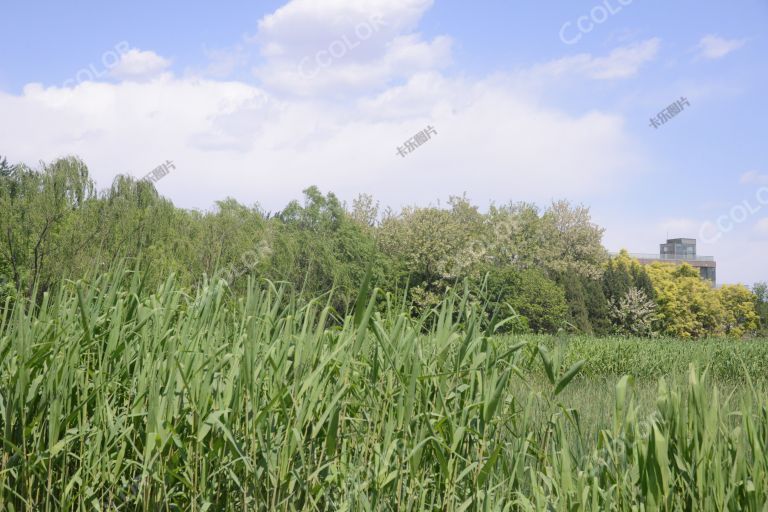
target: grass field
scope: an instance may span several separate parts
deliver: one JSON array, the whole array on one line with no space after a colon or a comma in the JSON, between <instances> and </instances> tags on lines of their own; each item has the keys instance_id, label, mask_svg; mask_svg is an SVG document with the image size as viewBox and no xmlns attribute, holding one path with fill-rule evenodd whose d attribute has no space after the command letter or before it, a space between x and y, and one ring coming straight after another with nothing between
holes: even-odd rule
<instances>
[{"instance_id":1,"label":"grass field","mask_svg":"<svg viewBox=\"0 0 768 512\"><path fill-rule=\"evenodd\" d=\"M177 289L172 279L159 291L144 291L140 276L119 269L88 284L72 283L34 309L18 307L0 317L0 510L616 510L764 510L768 493L768 406L763 381L767 342L640 340L495 336L482 331L480 316L461 296L451 296L430 316L413 320L395 305L381 306L364 287L354 315L332 324L326 298L302 304L276 287L251 285L243 298L232 298L223 283L207 284L192 296Z\"/></svg>"}]
</instances>

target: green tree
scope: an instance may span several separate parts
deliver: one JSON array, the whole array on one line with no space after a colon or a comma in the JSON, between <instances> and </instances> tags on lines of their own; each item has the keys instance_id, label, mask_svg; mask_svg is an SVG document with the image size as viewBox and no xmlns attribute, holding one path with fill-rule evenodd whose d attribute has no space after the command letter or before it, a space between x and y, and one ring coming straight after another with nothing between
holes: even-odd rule
<instances>
[{"instance_id":1,"label":"green tree","mask_svg":"<svg viewBox=\"0 0 768 512\"><path fill-rule=\"evenodd\" d=\"M360 194L353 202L353 207L350 213L351 218L362 226L372 229L377 225L380 207L378 202L369 194Z\"/></svg>"},{"instance_id":2,"label":"green tree","mask_svg":"<svg viewBox=\"0 0 768 512\"><path fill-rule=\"evenodd\" d=\"M6 157L0 155L0 178L6 178L10 177L13 171L13 167L9 164Z\"/></svg>"},{"instance_id":3,"label":"green tree","mask_svg":"<svg viewBox=\"0 0 768 512\"><path fill-rule=\"evenodd\" d=\"M761 304L765 304L768 303L768 282L759 282L754 284L753 288L753 292L756 296L756 300Z\"/></svg>"},{"instance_id":4,"label":"green tree","mask_svg":"<svg viewBox=\"0 0 768 512\"><path fill-rule=\"evenodd\" d=\"M265 215L258 205L248 207L231 198L217 202L214 211L200 219L202 242L200 249L201 266L206 274L211 275L218 269L223 270L228 281L233 284L235 279L246 275L263 273L267 266L269 238Z\"/></svg>"},{"instance_id":5,"label":"green tree","mask_svg":"<svg viewBox=\"0 0 768 512\"><path fill-rule=\"evenodd\" d=\"M640 295L634 292L632 297L627 296L633 289L642 292L642 297L653 301L656 297L652 281L645 266L640 264L638 260L631 258L626 250L622 250L618 255L611 258L605 266L605 271L602 278L602 289L611 313L610 317L611 331L626 334L633 331L628 327L627 322L634 318L631 308L637 306L640 310L644 309L640 305L643 301L639 300Z\"/></svg>"},{"instance_id":6,"label":"green tree","mask_svg":"<svg viewBox=\"0 0 768 512\"><path fill-rule=\"evenodd\" d=\"M608 255L601 242L604 230L592 222L589 208L581 205L573 207L568 201L555 201L542 216L543 228L545 235L544 248L547 252L544 265L549 272L557 274L567 273L589 278L596 279L602 276Z\"/></svg>"},{"instance_id":7,"label":"green tree","mask_svg":"<svg viewBox=\"0 0 768 512\"><path fill-rule=\"evenodd\" d=\"M526 320L510 323L507 330L524 330L529 329L537 333L554 333L565 326L568 315L568 307L564 292L559 286L540 271L535 269L519 270L512 266L501 267L489 266L486 269L486 305L489 316L495 314L508 317L512 310Z\"/></svg>"},{"instance_id":8,"label":"green tree","mask_svg":"<svg viewBox=\"0 0 768 512\"><path fill-rule=\"evenodd\" d=\"M757 305L757 311L760 318L761 326L764 333L768 334L768 282L758 282L753 287L753 293L755 294Z\"/></svg>"},{"instance_id":9,"label":"green tree","mask_svg":"<svg viewBox=\"0 0 768 512\"><path fill-rule=\"evenodd\" d=\"M1 315L7 299L15 300L16 290L13 284L11 270L6 260L0 255L0 313Z\"/></svg>"},{"instance_id":10,"label":"green tree","mask_svg":"<svg viewBox=\"0 0 768 512\"><path fill-rule=\"evenodd\" d=\"M640 264L637 260L633 260L630 268L630 272L632 279L632 287L641 291L644 295L650 299L655 299L655 293L652 282L648 274L643 265Z\"/></svg>"},{"instance_id":11,"label":"green tree","mask_svg":"<svg viewBox=\"0 0 768 512\"><path fill-rule=\"evenodd\" d=\"M380 245L385 254L397 262L398 270L397 275L403 277L410 290L412 298L420 308L429 308L437 304L448 287L463 279L471 269L481 262L480 257L467 250L483 225L483 215L464 198L453 197L449 202L450 209L406 207L399 215L384 217L379 232Z\"/></svg>"},{"instance_id":12,"label":"green tree","mask_svg":"<svg viewBox=\"0 0 768 512\"><path fill-rule=\"evenodd\" d=\"M102 195L95 208L90 208L78 218L88 225L97 223L96 244L104 250L96 252L87 248L82 252L71 254L68 260L73 261L81 260L87 262L93 257L98 264L111 265L114 261L124 258L140 259L148 286L156 286L165 281L169 273L186 276L201 269L191 265L183 259L191 254L199 255L202 250L198 244L193 248L184 218L189 215L175 208L169 200L159 195L151 182L144 180L138 181L129 176L119 175Z\"/></svg>"},{"instance_id":13,"label":"green tree","mask_svg":"<svg viewBox=\"0 0 768 512\"><path fill-rule=\"evenodd\" d=\"M476 231L475 241L471 247L471 252L485 263L501 266L511 265L520 270L535 268L544 268L544 264L549 253L544 249L546 244L544 226L537 206L529 203L520 202L505 205L500 207L492 206L485 218L482 229Z\"/></svg>"},{"instance_id":14,"label":"green tree","mask_svg":"<svg viewBox=\"0 0 768 512\"><path fill-rule=\"evenodd\" d=\"M580 332L590 334L592 333L592 326L589 317L589 312L586 301L584 288L581 279L577 275L570 273L560 275L558 282L563 289L568 309L568 320L574 330Z\"/></svg>"},{"instance_id":15,"label":"green tree","mask_svg":"<svg viewBox=\"0 0 768 512\"><path fill-rule=\"evenodd\" d=\"M94 185L83 162L74 158L64 158L45 166L40 173L23 166L17 166L9 173L2 176L0 190L0 252L10 268L15 289L24 291L29 295L36 285L39 291L44 291L57 279L61 278L63 269L56 266L66 259L63 254L70 250L73 244L78 245L87 234L80 230L68 229L79 215L94 197Z\"/></svg>"},{"instance_id":16,"label":"green tree","mask_svg":"<svg viewBox=\"0 0 768 512\"><path fill-rule=\"evenodd\" d=\"M603 277L603 289L605 297L610 303L614 305L626 295L631 288L636 288L644 292L647 297L654 298L655 294L652 282L645 267L635 259L631 258L626 250L622 250L619 254L608 261L605 267L605 271Z\"/></svg>"},{"instance_id":17,"label":"green tree","mask_svg":"<svg viewBox=\"0 0 768 512\"><path fill-rule=\"evenodd\" d=\"M318 295L334 289L334 305L339 311L348 308L355 299L357 288L363 280L368 267L373 263L374 279L377 284L386 285L390 267L387 258L379 253L373 231L348 213L335 195L331 193L324 196L315 186L304 190L305 197L304 204L293 201L272 222L272 257L268 274L271 278L290 282L305 294Z\"/></svg>"},{"instance_id":18,"label":"green tree","mask_svg":"<svg viewBox=\"0 0 768 512\"><path fill-rule=\"evenodd\" d=\"M610 305L604 294L602 280L598 280L586 278L581 278L582 287L584 292L584 297L590 323L593 333L599 335L609 334L612 330L612 326L610 314Z\"/></svg>"},{"instance_id":19,"label":"green tree","mask_svg":"<svg viewBox=\"0 0 768 512\"><path fill-rule=\"evenodd\" d=\"M537 206L524 202L512 203L502 206L492 206L484 217L473 223L472 242L465 247L468 259L501 266L512 265L519 269L539 268L554 276L570 272L580 277L599 278L602 274L602 267L607 255L600 242L603 230L592 223L589 210L582 206L573 207L566 201L554 202L542 215Z\"/></svg>"}]
</instances>

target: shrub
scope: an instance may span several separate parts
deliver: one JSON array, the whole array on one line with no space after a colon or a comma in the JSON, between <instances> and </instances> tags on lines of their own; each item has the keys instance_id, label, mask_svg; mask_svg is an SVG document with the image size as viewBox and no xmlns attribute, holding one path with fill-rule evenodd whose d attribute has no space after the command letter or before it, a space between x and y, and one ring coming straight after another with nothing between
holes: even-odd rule
<instances>
[{"instance_id":1,"label":"shrub","mask_svg":"<svg viewBox=\"0 0 768 512\"><path fill-rule=\"evenodd\" d=\"M563 290L553 281L546 277L543 273L533 269L520 271L510 266L500 268L486 267L486 290L484 296L486 310L489 315L498 314L506 316L510 314L510 309L525 318L508 325L507 332L515 332L514 328L525 330L526 326L535 333L554 333L564 326L568 313L568 307Z\"/></svg>"}]
</instances>

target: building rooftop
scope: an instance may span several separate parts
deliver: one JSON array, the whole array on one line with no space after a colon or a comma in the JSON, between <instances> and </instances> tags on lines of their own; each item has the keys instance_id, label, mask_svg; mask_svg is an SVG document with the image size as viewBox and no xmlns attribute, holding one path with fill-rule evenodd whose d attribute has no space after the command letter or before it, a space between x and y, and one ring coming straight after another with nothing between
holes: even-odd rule
<instances>
[{"instance_id":1,"label":"building rooftop","mask_svg":"<svg viewBox=\"0 0 768 512\"><path fill-rule=\"evenodd\" d=\"M659 253L628 253L630 257L637 259L643 264L650 264L656 262L668 262L678 264L687 263L698 269L702 278L708 280L714 285L716 284L716 269L717 265L713 256L706 256L698 255L696 250L697 240L690 238L673 238L660 245ZM611 253L611 257L617 255L617 253Z\"/></svg>"}]
</instances>

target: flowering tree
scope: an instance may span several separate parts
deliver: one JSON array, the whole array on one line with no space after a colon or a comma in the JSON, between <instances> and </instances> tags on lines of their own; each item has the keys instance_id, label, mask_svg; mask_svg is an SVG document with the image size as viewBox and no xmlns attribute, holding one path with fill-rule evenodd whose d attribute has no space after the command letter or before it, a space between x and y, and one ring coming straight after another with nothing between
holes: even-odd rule
<instances>
[{"instance_id":1,"label":"flowering tree","mask_svg":"<svg viewBox=\"0 0 768 512\"><path fill-rule=\"evenodd\" d=\"M638 336L649 336L653 334L653 324L656 318L656 305L654 301L648 297L644 291L633 287L619 300L612 305L611 312L611 316L617 333L620 334Z\"/></svg>"}]
</instances>

